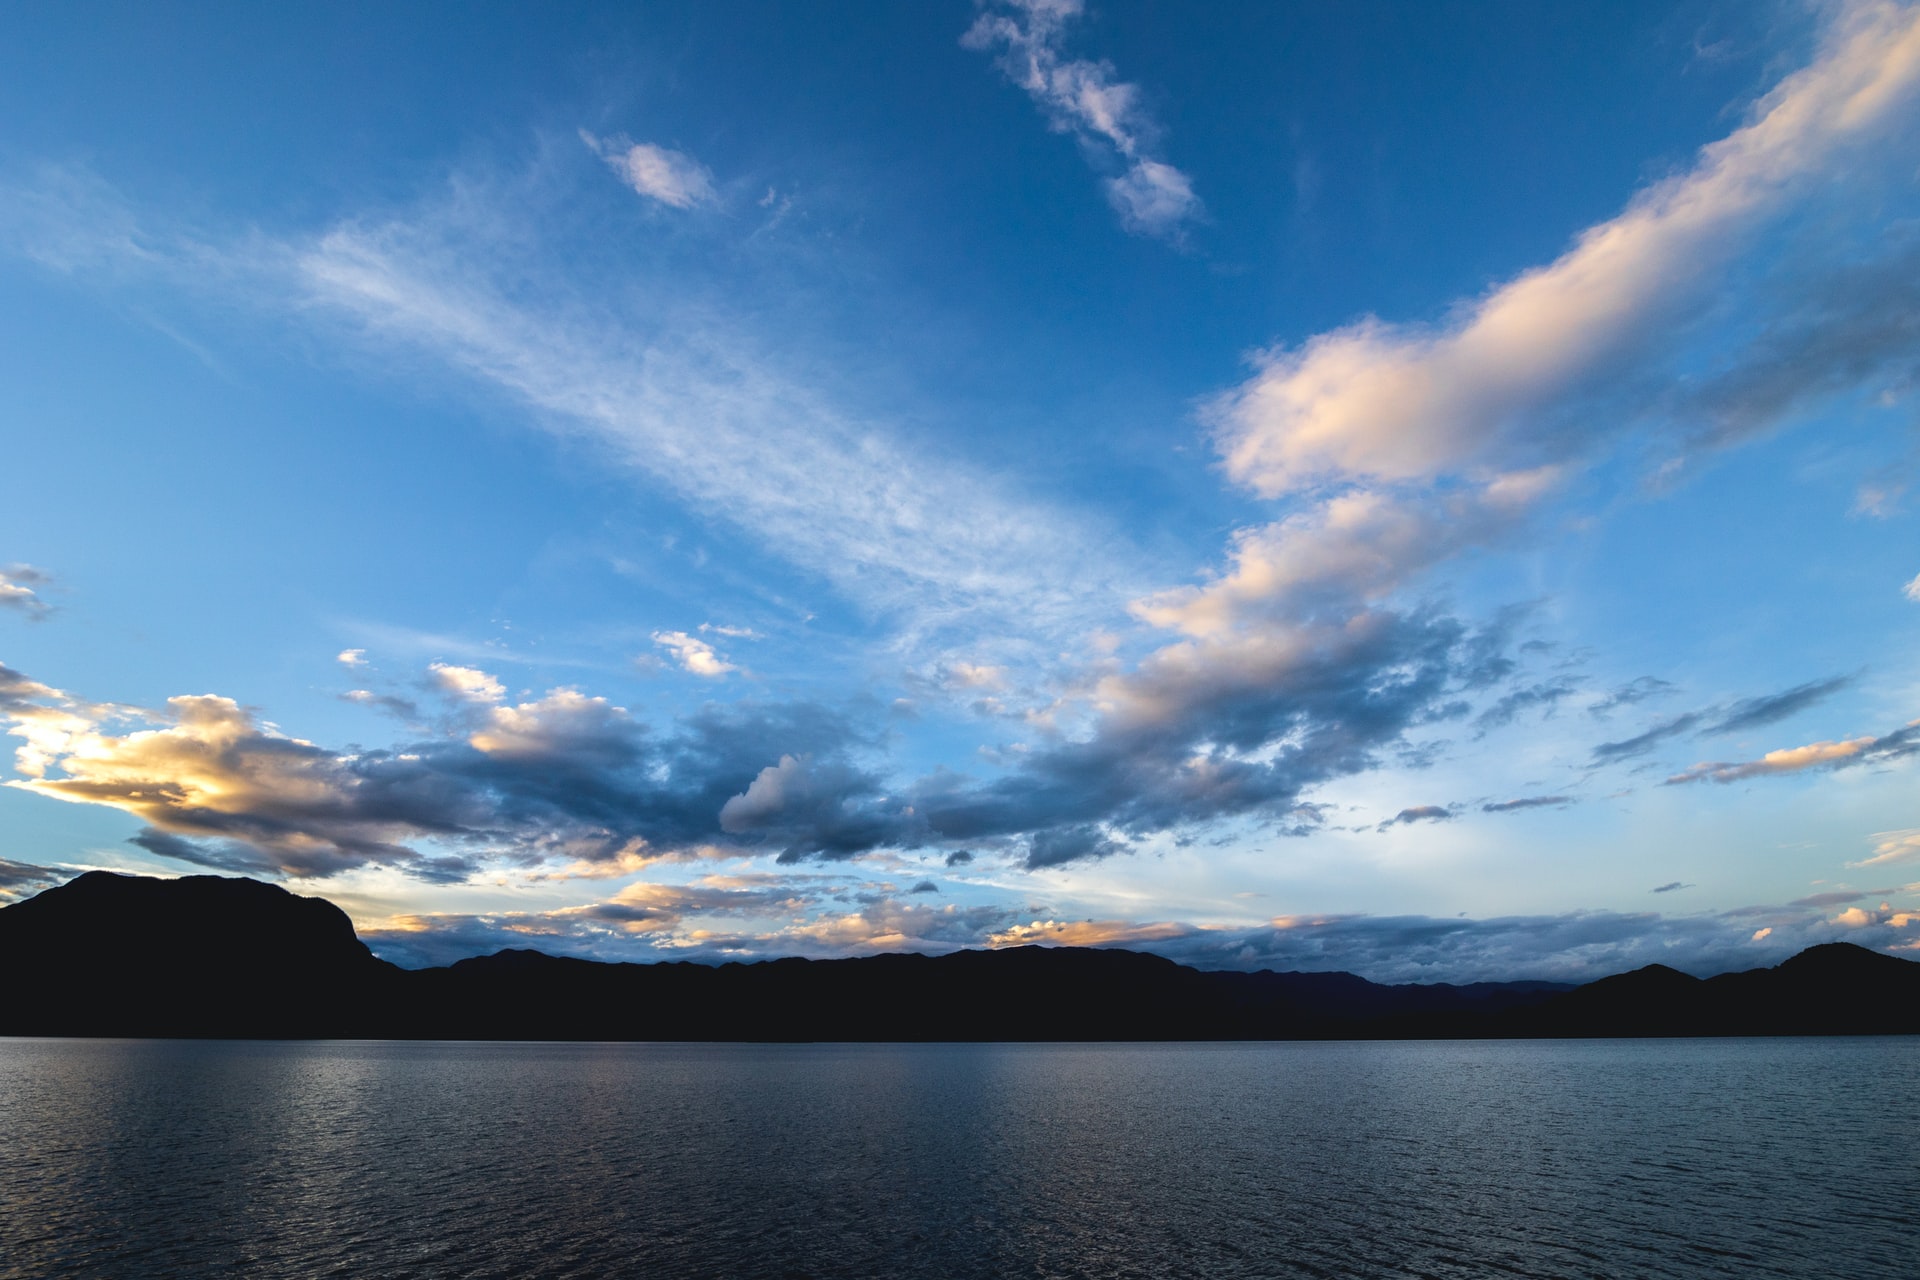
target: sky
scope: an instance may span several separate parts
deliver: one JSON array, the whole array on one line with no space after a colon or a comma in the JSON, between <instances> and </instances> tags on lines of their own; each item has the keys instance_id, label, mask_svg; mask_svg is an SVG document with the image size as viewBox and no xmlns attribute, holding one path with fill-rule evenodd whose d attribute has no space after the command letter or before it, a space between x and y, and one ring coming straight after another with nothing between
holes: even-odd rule
<instances>
[{"instance_id":1,"label":"sky","mask_svg":"<svg viewBox=\"0 0 1920 1280\"><path fill-rule=\"evenodd\" d=\"M1659 961L1698 974L1772 964L1817 941L1920 953L1920 6L1872 0L1190 6L1119 0L788 6L734 3L7 6L0 24L0 901L90 870L255 876L340 903L377 954L416 967L515 945L603 959L715 961L1045 943L1134 946L1207 968L1346 969L1380 981L1579 980Z\"/></svg>"}]
</instances>

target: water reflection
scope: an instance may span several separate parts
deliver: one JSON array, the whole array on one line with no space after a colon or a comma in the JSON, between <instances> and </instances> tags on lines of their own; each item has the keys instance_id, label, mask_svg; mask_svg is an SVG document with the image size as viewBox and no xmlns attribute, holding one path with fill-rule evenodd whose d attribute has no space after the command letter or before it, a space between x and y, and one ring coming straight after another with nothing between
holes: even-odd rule
<instances>
[{"instance_id":1,"label":"water reflection","mask_svg":"<svg viewBox=\"0 0 1920 1280\"><path fill-rule=\"evenodd\" d=\"M1920 1044L1905 1040L1162 1046L702 1046L0 1041L0 1275L894 1276L1887 1275L1907 1270L1920 1158L1901 1136L1920 1075Z\"/></svg>"}]
</instances>

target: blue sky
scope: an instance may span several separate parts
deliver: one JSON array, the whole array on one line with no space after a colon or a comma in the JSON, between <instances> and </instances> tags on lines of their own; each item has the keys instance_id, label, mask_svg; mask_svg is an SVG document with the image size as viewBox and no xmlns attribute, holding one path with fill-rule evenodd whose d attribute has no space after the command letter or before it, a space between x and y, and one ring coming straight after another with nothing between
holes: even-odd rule
<instances>
[{"instance_id":1,"label":"blue sky","mask_svg":"<svg viewBox=\"0 0 1920 1280\"><path fill-rule=\"evenodd\" d=\"M1913 392L1920 367L1920 9L1900 4L1174 6L1029 1L901 6L13 7L0 24L0 440L0 716L12 737L0 802L0 891L20 895L84 867L256 874L340 901L382 955L419 964L514 944L612 958L824 955L1044 941L1136 944L1205 966L1343 968L1395 980L1591 975L1658 960L1700 972L1772 962L1815 940L1920 947L1920 550Z\"/></svg>"}]
</instances>

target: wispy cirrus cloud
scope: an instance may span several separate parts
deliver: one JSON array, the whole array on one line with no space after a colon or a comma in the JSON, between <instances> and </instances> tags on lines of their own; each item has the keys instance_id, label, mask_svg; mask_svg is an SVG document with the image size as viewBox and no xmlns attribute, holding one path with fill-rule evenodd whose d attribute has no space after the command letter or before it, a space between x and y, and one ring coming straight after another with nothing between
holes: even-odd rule
<instances>
[{"instance_id":1,"label":"wispy cirrus cloud","mask_svg":"<svg viewBox=\"0 0 1920 1280\"><path fill-rule=\"evenodd\" d=\"M1875 834L1873 855L1857 863L1848 864L1853 867L1877 866L1910 861L1920 861L1920 829L1905 829Z\"/></svg>"},{"instance_id":2,"label":"wispy cirrus cloud","mask_svg":"<svg viewBox=\"0 0 1920 1280\"><path fill-rule=\"evenodd\" d=\"M912 438L807 384L755 339L752 324L693 296L679 309L675 279L643 280L633 293L648 305L629 312L585 300L605 282L580 282L527 247L513 195L492 202L460 194L382 219L346 219L313 233L221 235L141 217L108 185L83 171L53 166L0 191L0 240L52 270L111 286L152 282L317 328L358 350L419 355L527 412L529 424L606 454L643 483L671 491L697 520L743 533L762 549L824 583L867 615L889 621L900 647L936 646L959 630L1045 651L1115 619L1140 587L1139 557L1127 555L1125 537L1089 511L1069 508L989 475L926 440Z\"/></svg>"},{"instance_id":3,"label":"wispy cirrus cloud","mask_svg":"<svg viewBox=\"0 0 1920 1280\"><path fill-rule=\"evenodd\" d=\"M1075 136L1101 167L1119 167L1119 174L1102 179L1107 198L1128 231L1178 242L1188 226L1204 217L1205 211L1188 175L1153 154L1160 129L1142 106L1140 87L1117 79L1111 63L1066 57L1063 48L1068 24L1083 14L1083 0L982 0L984 10L961 40L964 48L997 54L996 63L1008 79L1031 95L1054 129Z\"/></svg>"}]
</instances>

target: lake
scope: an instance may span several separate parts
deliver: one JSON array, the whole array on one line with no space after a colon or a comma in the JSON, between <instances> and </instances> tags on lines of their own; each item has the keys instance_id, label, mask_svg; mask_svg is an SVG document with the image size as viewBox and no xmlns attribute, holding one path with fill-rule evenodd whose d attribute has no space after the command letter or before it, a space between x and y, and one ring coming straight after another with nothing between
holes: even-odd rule
<instances>
[{"instance_id":1,"label":"lake","mask_svg":"<svg viewBox=\"0 0 1920 1280\"><path fill-rule=\"evenodd\" d=\"M1920 1273L1920 1039L1835 1039L1106 1045L698 1045L0 1040L0 1276L1274 1277L1883 1276Z\"/></svg>"}]
</instances>

